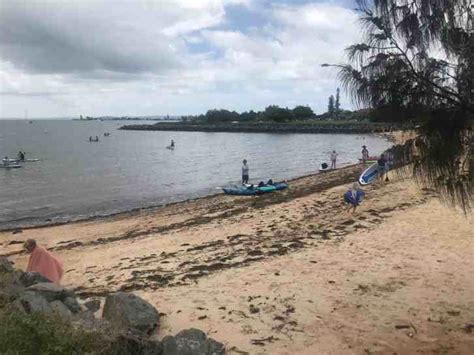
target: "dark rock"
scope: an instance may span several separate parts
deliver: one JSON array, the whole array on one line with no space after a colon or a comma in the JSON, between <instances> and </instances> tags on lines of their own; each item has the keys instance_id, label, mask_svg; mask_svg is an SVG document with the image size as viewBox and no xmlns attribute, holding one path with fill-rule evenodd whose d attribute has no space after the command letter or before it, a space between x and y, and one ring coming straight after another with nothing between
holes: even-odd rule
<instances>
[{"instance_id":1,"label":"dark rock","mask_svg":"<svg viewBox=\"0 0 474 355\"><path fill-rule=\"evenodd\" d=\"M66 297L63 302L66 307L73 313L77 313L81 311L81 307L79 303L75 297Z\"/></svg>"},{"instance_id":2,"label":"dark rock","mask_svg":"<svg viewBox=\"0 0 474 355\"><path fill-rule=\"evenodd\" d=\"M27 313L36 313L51 314L52 310L51 306L43 296L35 292L30 291L26 291L21 294L17 300L17 305Z\"/></svg>"},{"instance_id":3,"label":"dark rock","mask_svg":"<svg viewBox=\"0 0 474 355\"><path fill-rule=\"evenodd\" d=\"M101 301L98 299L92 299L94 300L90 300L84 303L84 305L89 311L94 312L98 311L100 309Z\"/></svg>"},{"instance_id":4,"label":"dark rock","mask_svg":"<svg viewBox=\"0 0 474 355\"><path fill-rule=\"evenodd\" d=\"M118 355L133 355L137 354L144 355L162 355L163 351L163 346L161 342L144 339L135 335L128 334L126 335L119 335L113 343L112 348L113 354Z\"/></svg>"},{"instance_id":5,"label":"dark rock","mask_svg":"<svg viewBox=\"0 0 474 355\"><path fill-rule=\"evenodd\" d=\"M12 231L12 234L19 234L23 232L22 229L16 229Z\"/></svg>"},{"instance_id":6,"label":"dark rock","mask_svg":"<svg viewBox=\"0 0 474 355\"><path fill-rule=\"evenodd\" d=\"M197 329L188 329L180 332L175 336L167 336L162 340L163 348L163 355L222 355L225 353L225 349L224 345L210 338L207 338L206 334L202 331Z\"/></svg>"},{"instance_id":7,"label":"dark rock","mask_svg":"<svg viewBox=\"0 0 474 355\"><path fill-rule=\"evenodd\" d=\"M57 301L54 301L49 304L53 313L57 314L60 317L64 319L69 320L72 318L72 313L66 305L60 301L56 300Z\"/></svg>"},{"instance_id":8,"label":"dark rock","mask_svg":"<svg viewBox=\"0 0 474 355\"><path fill-rule=\"evenodd\" d=\"M150 335L159 325L159 314L153 306L136 295L122 292L116 292L107 296L104 307L103 313L103 317L122 330L129 330L136 331Z\"/></svg>"},{"instance_id":9,"label":"dark rock","mask_svg":"<svg viewBox=\"0 0 474 355\"><path fill-rule=\"evenodd\" d=\"M28 287L27 290L36 292L41 295L49 302L57 300L64 301L68 297L74 297L73 292L57 284L51 283L40 282L35 284Z\"/></svg>"},{"instance_id":10,"label":"dark rock","mask_svg":"<svg viewBox=\"0 0 474 355\"><path fill-rule=\"evenodd\" d=\"M21 283L26 287L42 282L47 283L52 282L46 278L39 273L37 272L24 272L20 278Z\"/></svg>"}]
</instances>

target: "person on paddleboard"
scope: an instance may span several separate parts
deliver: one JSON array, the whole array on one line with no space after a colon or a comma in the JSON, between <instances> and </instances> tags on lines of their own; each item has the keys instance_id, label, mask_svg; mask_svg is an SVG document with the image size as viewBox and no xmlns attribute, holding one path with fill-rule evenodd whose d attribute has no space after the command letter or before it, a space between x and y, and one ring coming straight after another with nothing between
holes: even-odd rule
<instances>
[{"instance_id":1,"label":"person on paddleboard","mask_svg":"<svg viewBox=\"0 0 474 355\"><path fill-rule=\"evenodd\" d=\"M242 171L242 184L248 184L249 178L249 167L246 159L243 160Z\"/></svg>"},{"instance_id":2,"label":"person on paddleboard","mask_svg":"<svg viewBox=\"0 0 474 355\"><path fill-rule=\"evenodd\" d=\"M170 147L174 148L175 147L175 143L173 139L171 139Z\"/></svg>"}]
</instances>

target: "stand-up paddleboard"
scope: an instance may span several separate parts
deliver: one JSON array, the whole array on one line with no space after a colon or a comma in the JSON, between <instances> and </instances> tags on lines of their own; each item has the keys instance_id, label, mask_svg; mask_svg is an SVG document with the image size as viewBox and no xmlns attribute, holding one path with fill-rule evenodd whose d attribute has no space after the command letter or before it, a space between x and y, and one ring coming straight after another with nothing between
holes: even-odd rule
<instances>
[{"instance_id":1,"label":"stand-up paddleboard","mask_svg":"<svg viewBox=\"0 0 474 355\"><path fill-rule=\"evenodd\" d=\"M8 165L0 164L0 168L7 169L12 169L21 168L22 166L23 165L15 164L10 164Z\"/></svg>"},{"instance_id":2,"label":"stand-up paddleboard","mask_svg":"<svg viewBox=\"0 0 474 355\"><path fill-rule=\"evenodd\" d=\"M329 167L328 167L324 169L323 168L319 168L319 172L321 173L323 172L327 172L333 170L335 170Z\"/></svg>"},{"instance_id":3,"label":"stand-up paddleboard","mask_svg":"<svg viewBox=\"0 0 474 355\"><path fill-rule=\"evenodd\" d=\"M365 170L363 172L360 176L359 179L359 183L362 185L367 185L371 183L377 178L378 174L378 163L374 163Z\"/></svg>"},{"instance_id":4,"label":"stand-up paddleboard","mask_svg":"<svg viewBox=\"0 0 474 355\"><path fill-rule=\"evenodd\" d=\"M37 162L41 160L36 158L30 158L32 159L16 160L13 162L17 163L32 162Z\"/></svg>"},{"instance_id":5,"label":"stand-up paddleboard","mask_svg":"<svg viewBox=\"0 0 474 355\"><path fill-rule=\"evenodd\" d=\"M173 146L167 146L166 149L173 150L174 150L175 147Z\"/></svg>"}]
</instances>

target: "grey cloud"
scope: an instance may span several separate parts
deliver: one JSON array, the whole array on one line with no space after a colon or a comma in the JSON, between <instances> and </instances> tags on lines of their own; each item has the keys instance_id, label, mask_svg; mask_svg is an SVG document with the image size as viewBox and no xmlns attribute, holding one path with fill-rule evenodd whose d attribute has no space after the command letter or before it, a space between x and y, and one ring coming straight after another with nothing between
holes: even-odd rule
<instances>
[{"instance_id":1,"label":"grey cloud","mask_svg":"<svg viewBox=\"0 0 474 355\"><path fill-rule=\"evenodd\" d=\"M157 31L144 32L140 30L156 27L156 23L140 23L138 28L110 15L102 5L92 9L71 9L64 3L53 6L28 6L27 2L5 0L0 3L0 55L2 60L11 62L16 67L24 72L45 74L68 73L91 76L94 72L103 72L132 74L149 72L160 73L180 66L180 59L170 45L168 38ZM109 7L109 11L114 12L114 7Z\"/></svg>"}]
</instances>

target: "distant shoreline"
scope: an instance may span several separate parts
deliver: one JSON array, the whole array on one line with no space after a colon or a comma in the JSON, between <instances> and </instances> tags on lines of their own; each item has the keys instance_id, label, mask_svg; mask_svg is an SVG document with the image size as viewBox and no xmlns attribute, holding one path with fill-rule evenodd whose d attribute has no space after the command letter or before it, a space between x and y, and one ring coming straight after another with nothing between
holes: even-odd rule
<instances>
[{"instance_id":1,"label":"distant shoreline","mask_svg":"<svg viewBox=\"0 0 474 355\"><path fill-rule=\"evenodd\" d=\"M386 133L401 129L398 125L383 123L349 122L325 121L320 122L304 122L286 123L264 122L228 123L195 123L173 122L161 122L151 125L144 124L126 125L118 129L125 130L160 131L178 131L201 132L220 132L243 133L308 133L312 134L323 133L363 134L372 133Z\"/></svg>"}]
</instances>

